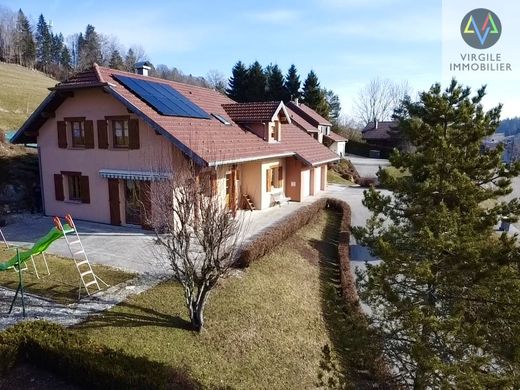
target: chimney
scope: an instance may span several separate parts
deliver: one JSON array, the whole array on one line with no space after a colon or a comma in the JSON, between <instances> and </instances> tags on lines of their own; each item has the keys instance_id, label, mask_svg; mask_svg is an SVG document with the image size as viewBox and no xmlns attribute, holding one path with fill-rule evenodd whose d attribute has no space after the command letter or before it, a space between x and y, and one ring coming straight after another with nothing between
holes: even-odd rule
<instances>
[{"instance_id":1,"label":"chimney","mask_svg":"<svg viewBox=\"0 0 520 390\"><path fill-rule=\"evenodd\" d=\"M375 117L374 119L374 129L377 129L379 124L379 122Z\"/></svg>"},{"instance_id":2,"label":"chimney","mask_svg":"<svg viewBox=\"0 0 520 390\"><path fill-rule=\"evenodd\" d=\"M297 97L295 97L293 101L296 106L299 106L299 98Z\"/></svg>"},{"instance_id":3,"label":"chimney","mask_svg":"<svg viewBox=\"0 0 520 390\"><path fill-rule=\"evenodd\" d=\"M148 73L151 68L151 63L147 61L141 61L143 62L139 62L134 65L135 73L140 75L147 76L148 76Z\"/></svg>"}]
</instances>

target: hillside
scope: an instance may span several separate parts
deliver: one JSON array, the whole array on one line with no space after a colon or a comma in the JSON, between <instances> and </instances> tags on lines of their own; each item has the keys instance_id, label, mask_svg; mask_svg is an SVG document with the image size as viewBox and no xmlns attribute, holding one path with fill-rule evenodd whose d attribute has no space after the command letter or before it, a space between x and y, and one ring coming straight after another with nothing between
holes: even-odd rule
<instances>
[{"instance_id":1,"label":"hillside","mask_svg":"<svg viewBox=\"0 0 520 390\"><path fill-rule=\"evenodd\" d=\"M46 76L43 73L20 66L12 64L0 63L0 103L0 130L3 132L11 130L17 130L34 110L41 102L49 92L47 88L55 85L57 81Z\"/></svg>"}]
</instances>

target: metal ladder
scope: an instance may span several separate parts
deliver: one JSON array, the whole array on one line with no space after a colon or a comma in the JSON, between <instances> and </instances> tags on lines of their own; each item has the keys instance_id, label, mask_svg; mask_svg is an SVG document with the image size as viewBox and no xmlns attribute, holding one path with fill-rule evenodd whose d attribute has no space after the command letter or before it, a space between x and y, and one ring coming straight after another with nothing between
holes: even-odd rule
<instances>
[{"instance_id":1,"label":"metal ladder","mask_svg":"<svg viewBox=\"0 0 520 390\"><path fill-rule=\"evenodd\" d=\"M80 276L78 296L80 300L82 285L89 297L92 292L88 290L96 288L96 292L101 290L99 281L107 287L110 286L96 275L93 270L85 250L80 239L77 229L70 214L67 214L65 219L70 229L66 231L59 218L55 216L54 221L55 225L58 230L62 231L68 247L77 269ZM67 235L73 233L72 242Z\"/></svg>"}]
</instances>

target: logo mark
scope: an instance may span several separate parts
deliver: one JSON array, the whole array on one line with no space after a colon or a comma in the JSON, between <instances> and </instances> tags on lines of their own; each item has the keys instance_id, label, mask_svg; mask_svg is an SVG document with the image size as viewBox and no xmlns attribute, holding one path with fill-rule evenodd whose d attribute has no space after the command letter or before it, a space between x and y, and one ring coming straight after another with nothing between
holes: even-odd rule
<instances>
[{"instance_id":1,"label":"logo mark","mask_svg":"<svg viewBox=\"0 0 520 390\"><path fill-rule=\"evenodd\" d=\"M461 26L461 35L465 42L470 46L477 49L488 49L498 42L502 31L501 21L495 13L487 9L479 8L471 11L462 19Z\"/></svg>"}]
</instances>

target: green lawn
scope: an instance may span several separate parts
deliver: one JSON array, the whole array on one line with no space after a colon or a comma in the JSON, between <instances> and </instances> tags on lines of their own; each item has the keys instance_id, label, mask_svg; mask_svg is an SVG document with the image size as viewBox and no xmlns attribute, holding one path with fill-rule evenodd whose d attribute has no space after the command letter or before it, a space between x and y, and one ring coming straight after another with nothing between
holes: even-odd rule
<instances>
[{"instance_id":1,"label":"green lawn","mask_svg":"<svg viewBox=\"0 0 520 390\"><path fill-rule=\"evenodd\" d=\"M41 102L49 92L47 88L54 86L57 82L41 73L18 65L10 64L0 63L0 103L0 131L13 130L17 130Z\"/></svg>"},{"instance_id":2,"label":"green lawn","mask_svg":"<svg viewBox=\"0 0 520 390\"><path fill-rule=\"evenodd\" d=\"M328 169L327 175L327 179L328 183L338 184L345 185L351 185L354 184L350 181L345 179L337 172L332 169Z\"/></svg>"},{"instance_id":3,"label":"green lawn","mask_svg":"<svg viewBox=\"0 0 520 390\"><path fill-rule=\"evenodd\" d=\"M317 221L303 228L273 252L253 264L244 272L238 271L223 282L211 296L206 311L206 329L199 335L187 329L188 325L180 286L173 282L166 282L117 306L104 314L94 317L75 329L102 344L177 367L186 366L194 378L209 386L229 386L239 389L265 388L272 389L307 389L316 387L322 348L327 344L344 353L353 339L359 339L359 335L352 333L341 309L341 300L338 294L337 248L335 242L339 220L338 215L330 211L321 213ZM348 361L362 361L350 350L351 358L344 355L344 366L348 373ZM344 342L345 334L350 341Z\"/></svg>"},{"instance_id":4,"label":"green lawn","mask_svg":"<svg viewBox=\"0 0 520 390\"><path fill-rule=\"evenodd\" d=\"M43 260L40 255L35 258L35 262L41 279L36 278L33 265L31 261L26 262L28 269L23 274L23 280L26 291L40 296L46 297L60 303L67 304L74 303L78 301L79 274L72 260L49 254L45 254L50 272L49 276L46 275L46 270ZM115 285L130 279L134 277L135 275L102 265L92 265L94 272L109 285ZM18 283L18 273L11 269L6 271L0 272L0 285L16 290ZM3 247L0 251L0 262L3 262L11 258L16 253L14 248L7 249ZM86 294L83 289L82 294Z\"/></svg>"}]
</instances>

